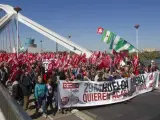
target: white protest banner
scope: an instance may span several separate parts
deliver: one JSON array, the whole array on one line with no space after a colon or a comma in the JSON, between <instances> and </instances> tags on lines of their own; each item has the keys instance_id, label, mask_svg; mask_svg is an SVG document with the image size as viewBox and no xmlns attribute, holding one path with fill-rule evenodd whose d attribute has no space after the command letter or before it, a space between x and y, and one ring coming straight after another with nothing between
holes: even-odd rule
<instances>
[{"instance_id":1,"label":"white protest banner","mask_svg":"<svg viewBox=\"0 0 160 120\"><path fill-rule=\"evenodd\" d=\"M159 89L160 85L160 76L159 78L160 72L158 70L157 73L155 77L158 77L156 79L158 80L156 80L154 85L155 89Z\"/></svg>"},{"instance_id":2,"label":"white protest banner","mask_svg":"<svg viewBox=\"0 0 160 120\"><path fill-rule=\"evenodd\" d=\"M131 94L135 96L137 95L152 91L155 87L157 81L159 81L159 77L157 76L159 76L159 72L154 72L152 73L142 74L138 76L131 78L130 77L131 86L130 91L134 94Z\"/></svg>"},{"instance_id":3,"label":"white protest banner","mask_svg":"<svg viewBox=\"0 0 160 120\"><path fill-rule=\"evenodd\" d=\"M72 82L60 81L59 84L58 88L59 92L59 106L60 108L73 107L78 107L93 106L111 104L116 103L128 100L140 94L152 91L154 89L156 81L158 80L159 72L156 72L152 73L144 74L131 78L127 78L119 79L114 81L106 82L108 81L103 82L83 81L76 81Z\"/></svg>"}]
</instances>

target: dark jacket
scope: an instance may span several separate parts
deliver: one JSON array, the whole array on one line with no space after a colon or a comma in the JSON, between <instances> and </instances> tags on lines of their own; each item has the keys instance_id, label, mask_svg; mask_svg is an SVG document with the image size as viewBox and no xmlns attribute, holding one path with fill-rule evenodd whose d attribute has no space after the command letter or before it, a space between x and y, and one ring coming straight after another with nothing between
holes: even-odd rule
<instances>
[{"instance_id":1,"label":"dark jacket","mask_svg":"<svg viewBox=\"0 0 160 120\"><path fill-rule=\"evenodd\" d=\"M12 87L12 95L15 100L19 100L23 98L23 93L21 88L17 81L14 81Z\"/></svg>"},{"instance_id":2,"label":"dark jacket","mask_svg":"<svg viewBox=\"0 0 160 120\"><path fill-rule=\"evenodd\" d=\"M32 83L29 76L22 75L21 78L20 83L22 90L24 96L29 96L31 94L32 88Z\"/></svg>"},{"instance_id":3,"label":"dark jacket","mask_svg":"<svg viewBox=\"0 0 160 120\"><path fill-rule=\"evenodd\" d=\"M53 91L57 91L57 85L58 87L57 82L57 77L58 76L54 75L52 76L51 77L52 81L52 85Z\"/></svg>"},{"instance_id":4,"label":"dark jacket","mask_svg":"<svg viewBox=\"0 0 160 120\"><path fill-rule=\"evenodd\" d=\"M0 70L0 79L1 83L4 78L4 74L5 75L3 71L2 70L1 68Z\"/></svg>"},{"instance_id":5,"label":"dark jacket","mask_svg":"<svg viewBox=\"0 0 160 120\"><path fill-rule=\"evenodd\" d=\"M6 81L8 80L9 74L8 67L7 69L6 67L7 71L3 68L2 70L1 68L1 81L5 86Z\"/></svg>"},{"instance_id":6,"label":"dark jacket","mask_svg":"<svg viewBox=\"0 0 160 120\"><path fill-rule=\"evenodd\" d=\"M61 70L58 74L58 75L60 78L59 79L61 80L65 80L66 78L65 73L62 71Z\"/></svg>"},{"instance_id":7,"label":"dark jacket","mask_svg":"<svg viewBox=\"0 0 160 120\"><path fill-rule=\"evenodd\" d=\"M29 77L32 83L32 87L34 90L35 85L37 81L37 77L35 73L32 71L29 75Z\"/></svg>"},{"instance_id":8,"label":"dark jacket","mask_svg":"<svg viewBox=\"0 0 160 120\"><path fill-rule=\"evenodd\" d=\"M40 66L39 68L40 70L40 72L43 76L45 73L45 68L42 66Z\"/></svg>"}]
</instances>

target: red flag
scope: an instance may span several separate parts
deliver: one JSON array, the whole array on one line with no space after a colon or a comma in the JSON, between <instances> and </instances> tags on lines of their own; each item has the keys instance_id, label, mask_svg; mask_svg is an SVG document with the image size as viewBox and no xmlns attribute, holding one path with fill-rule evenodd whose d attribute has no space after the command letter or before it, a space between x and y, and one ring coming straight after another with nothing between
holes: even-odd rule
<instances>
[{"instance_id":1,"label":"red flag","mask_svg":"<svg viewBox=\"0 0 160 120\"><path fill-rule=\"evenodd\" d=\"M50 62L48 66L48 71L51 72L53 70L54 66L53 62Z\"/></svg>"},{"instance_id":2,"label":"red flag","mask_svg":"<svg viewBox=\"0 0 160 120\"><path fill-rule=\"evenodd\" d=\"M91 64L95 64L97 60L98 56L99 58L100 53L97 51L93 53L89 59L89 61Z\"/></svg>"},{"instance_id":3,"label":"red flag","mask_svg":"<svg viewBox=\"0 0 160 120\"><path fill-rule=\"evenodd\" d=\"M120 55L123 57L128 57L128 52L130 51L126 50L122 50L124 51L120 51Z\"/></svg>"},{"instance_id":4,"label":"red flag","mask_svg":"<svg viewBox=\"0 0 160 120\"><path fill-rule=\"evenodd\" d=\"M133 64L135 68L138 66L139 62L139 59L136 54L133 59Z\"/></svg>"},{"instance_id":5,"label":"red flag","mask_svg":"<svg viewBox=\"0 0 160 120\"><path fill-rule=\"evenodd\" d=\"M105 57L101 58L99 64L98 62L98 67L99 69L108 68L111 66L112 62L112 60L110 56L108 55Z\"/></svg>"},{"instance_id":6,"label":"red flag","mask_svg":"<svg viewBox=\"0 0 160 120\"><path fill-rule=\"evenodd\" d=\"M114 65L119 64L120 64L120 63L123 59L122 60L122 55L121 57L118 53L114 58Z\"/></svg>"},{"instance_id":7,"label":"red flag","mask_svg":"<svg viewBox=\"0 0 160 120\"><path fill-rule=\"evenodd\" d=\"M113 49L112 48L112 53L113 55L117 55L118 53Z\"/></svg>"}]
</instances>

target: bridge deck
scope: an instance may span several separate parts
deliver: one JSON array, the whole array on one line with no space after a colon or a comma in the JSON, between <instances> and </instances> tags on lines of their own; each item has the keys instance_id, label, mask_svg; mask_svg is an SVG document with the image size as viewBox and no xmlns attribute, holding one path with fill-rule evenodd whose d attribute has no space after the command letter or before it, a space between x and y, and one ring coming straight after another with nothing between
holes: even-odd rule
<instances>
[{"instance_id":1,"label":"bridge deck","mask_svg":"<svg viewBox=\"0 0 160 120\"><path fill-rule=\"evenodd\" d=\"M160 120L160 92L155 91L153 92L146 93L136 97L126 104L122 103L105 106L100 107L96 107L87 109L88 112L97 120L132 120Z\"/></svg>"},{"instance_id":2,"label":"bridge deck","mask_svg":"<svg viewBox=\"0 0 160 120\"><path fill-rule=\"evenodd\" d=\"M159 120L160 118L160 90L157 90L157 91L146 93L136 97L126 104L122 103L115 104L111 105L94 107L84 108L78 109L82 112L88 116L89 116L93 119L90 119L91 120L129 120ZM33 118L31 119L42 120L53 120L51 119L58 120L81 120L73 114L68 112L67 114L57 114L54 116L51 114L48 115L50 116L46 119L40 114L41 115L34 117L35 109L31 109L26 112ZM30 107L34 105L30 103ZM88 119L84 119L84 120L88 120ZM83 119L82 117L81 119Z\"/></svg>"}]
</instances>

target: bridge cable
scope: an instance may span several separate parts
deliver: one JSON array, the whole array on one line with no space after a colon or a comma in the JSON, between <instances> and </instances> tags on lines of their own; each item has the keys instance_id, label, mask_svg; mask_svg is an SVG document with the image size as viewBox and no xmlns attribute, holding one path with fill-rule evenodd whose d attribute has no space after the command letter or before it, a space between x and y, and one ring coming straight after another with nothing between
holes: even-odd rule
<instances>
[{"instance_id":1,"label":"bridge cable","mask_svg":"<svg viewBox=\"0 0 160 120\"><path fill-rule=\"evenodd\" d=\"M1 28L2 40L2 47L3 51L5 51L5 47L4 38L4 32L3 28ZM0 15L2 19L3 15L3 10Z\"/></svg>"},{"instance_id":2,"label":"bridge cable","mask_svg":"<svg viewBox=\"0 0 160 120\"><path fill-rule=\"evenodd\" d=\"M4 29L6 41L6 50L8 53L8 41L7 30L6 31L7 27L6 29L4 27L5 31Z\"/></svg>"},{"instance_id":3,"label":"bridge cable","mask_svg":"<svg viewBox=\"0 0 160 120\"><path fill-rule=\"evenodd\" d=\"M18 35L19 47L21 47L21 43L19 34ZM16 29L17 31L17 23L15 18L14 21ZM19 33L19 31L17 32Z\"/></svg>"},{"instance_id":4,"label":"bridge cable","mask_svg":"<svg viewBox=\"0 0 160 120\"><path fill-rule=\"evenodd\" d=\"M0 31L1 35L1 50L3 50L3 39L2 35L3 33L2 32L4 31ZM3 15L2 10L0 12L0 19L1 19Z\"/></svg>"},{"instance_id":5,"label":"bridge cable","mask_svg":"<svg viewBox=\"0 0 160 120\"><path fill-rule=\"evenodd\" d=\"M5 39L4 41L5 38L4 31L2 31L3 37L3 49L5 52L5 41L4 43Z\"/></svg>"},{"instance_id":6,"label":"bridge cable","mask_svg":"<svg viewBox=\"0 0 160 120\"><path fill-rule=\"evenodd\" d=\"M11 24L12 29L12 33L13 37L14 47L16 48L15 36L13 24Z\"/></svg>"},{"instance_id":7,"label":"bridge cable","mask_svg":"<svg viewBox=\"0 0 160 120\"><path fill-rule=\"evenodd\" d=\"M4 48L5 46L5 51L8 52L8 44L7 40L8 42L7 37L7 32L5 28L7 27L5 25L3 29L4 33L4 41L3 41L5 45ZM6 11L3 11L3 15L4 17L6 13L4 12Z\"/></svg>"},{"instance_id":8,"label":"bridge cable","mask_svg":"<svg viewBox=\"0 0 160 120\"><path fill-rule=\"evenodd\" d=\"M10 37L10 23L8 26L8 31L9 37L8 35L9 39L8 37L9 41L9 44L10 52L12 52L12 45Z\"/></svg>"}]
</instances>

